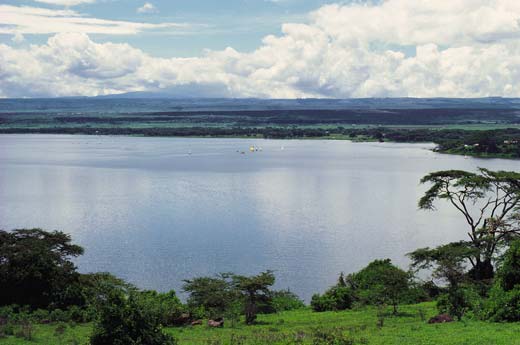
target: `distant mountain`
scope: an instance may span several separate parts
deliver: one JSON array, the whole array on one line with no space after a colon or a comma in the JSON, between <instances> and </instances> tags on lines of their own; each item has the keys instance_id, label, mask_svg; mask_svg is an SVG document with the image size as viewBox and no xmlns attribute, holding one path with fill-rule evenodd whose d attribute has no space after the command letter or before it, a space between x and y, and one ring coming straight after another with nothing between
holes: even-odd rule
<instances>
[{"instance_id":1,"label":"distant mountain","mask_svg":"<svg viewBox=\"0 0 520 345\"><path fill-rule=\"evenodd\" d=\"M169 92L135 92L95 97L89 99L131 99L156 100L165 99L183 109L198 109L257 110L292 109L296 110L303 109L376 109L520 109L520 98L512 98L491 97L483 98L364 98L342 99L271 99L206 97L205 98L187 97L186 94L190 94L189 87L182 92L173 93Z\"/></svg>"}]
</instances>

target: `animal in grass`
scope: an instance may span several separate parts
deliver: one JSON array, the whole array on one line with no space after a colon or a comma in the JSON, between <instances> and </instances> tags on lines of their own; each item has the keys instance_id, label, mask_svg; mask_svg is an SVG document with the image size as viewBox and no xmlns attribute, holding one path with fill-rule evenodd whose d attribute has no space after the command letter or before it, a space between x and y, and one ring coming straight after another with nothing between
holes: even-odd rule
<instances>
[{"instance_id":1,"label":"animal in grass","mask_svg":"<svg viewBox=\"0 0 520 345\"><path fill-rule=\"evenodd\" d=\"M173 319L173 324L176 325L185 325L190 323L191 322L191 318L189 314L185 313L182 314L174 320Z\"/></svg>"},{"instance_id":2,"label":"animal in grass","mask_svg":"<svg viewBox=\"0 0 520 345\"><path fill-rule=\"evenodd\" d=\"M446 314L441 314L431 318L428 322L429 324L444 323L448 322L452 322L454 321L452 317Z\"/></svg>"},{"instance_id":3,"label":"animal in grass","mask_svg":"<svg viewBox=\"0 0 520 345\"><path fill-rule=\"evenodd\" d=\"M216 328L223 327L224 325L224 320L221 318L217 318L219 319L212 320L208 320L208 326L211 327Z\"/></svg>"},{"instance_id":4,"label":"animal in grass","mask_svg":"<svg viewBox=\"0 0 520 345\"><path fill-rule=\"evenodd\" d=\"M202 320L195 320L191 322L191 325L194 326L198 325L202 325Z\"/></svg>"}]
</instances>

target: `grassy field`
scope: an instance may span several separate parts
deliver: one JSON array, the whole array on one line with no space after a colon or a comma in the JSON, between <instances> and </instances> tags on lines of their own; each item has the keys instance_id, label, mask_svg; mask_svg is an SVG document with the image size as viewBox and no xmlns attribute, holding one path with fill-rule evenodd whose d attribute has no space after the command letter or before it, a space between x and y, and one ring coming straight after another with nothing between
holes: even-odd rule
<instances>
[{"instance_id":1,"label":"grassy field","mask_svg":"<svg viewBox=\"0 0 520 345\"><path fill-rule=\"evenodd\" d=\"M261 315L256 326L247 326L240 324L233 328L228 325L221 329L212 329L202 326L166 329L166 331L178 338L180 344L208 345L269 344L332 344L344 345L348 344L423 345L471 345L520 345L520 323L513 324L481 322L467 319L460 322L429 325L425 320L437 313L433 303L421 304L401 307L399 317L385 314L382 327L378 327L378 311L373 308L341 312L315 313L309 310L291 311L273 315ZM34 327L33 339L29 341L14 337L0 339L0 345L35 344L57 345L68 344L87 344L92 325L67 326L64 333L56 332L58 325L38 325ZM332 334L336 334L336 342L324 340Z\"/></svg>"}]
</instances>

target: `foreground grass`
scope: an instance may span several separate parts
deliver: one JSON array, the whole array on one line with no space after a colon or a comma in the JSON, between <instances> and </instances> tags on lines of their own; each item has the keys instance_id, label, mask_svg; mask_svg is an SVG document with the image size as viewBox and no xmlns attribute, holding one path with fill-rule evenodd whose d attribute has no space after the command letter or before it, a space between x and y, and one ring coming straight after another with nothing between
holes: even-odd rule
<instances>
[{"instance_id":1,"label":"foreground grass","mask_svg":"<svg viewBox=\"0 0 520 345\"><path fill-rule=\"evenodd\" d=\"M341 312L315 313L309 310L300 310L271 315L261 315L256 326L247 326L240 324L233 328L228 325L222 329L209 329L205 326L170 328L164 330L179 339L180 344L208 345L269 344L391 344L408 345L459 345L520 345L520 324L491 323L471 320L444 324L430 325L426 323L427 319L437 313L432 302L423 304L401 307L399 316L384 315L383 327L378 326L378 311L373 308ZM57 325L36 325L33 340L29 341L13 337L0 339L1 345L34 344L60 345L65 344L87 344L92 325L78 325L74 327L67 327L64 333L60 335L55 332ZM322 334L341 333L347 341L341 342L318 342L317 333Z\"/></svg>"}]
</instances>

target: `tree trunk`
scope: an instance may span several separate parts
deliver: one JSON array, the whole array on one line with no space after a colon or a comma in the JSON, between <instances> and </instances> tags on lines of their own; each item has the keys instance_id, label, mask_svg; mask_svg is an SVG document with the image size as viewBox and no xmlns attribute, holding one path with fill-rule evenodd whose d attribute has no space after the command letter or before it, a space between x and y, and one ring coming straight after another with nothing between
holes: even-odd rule
<instances>
[{"instance_id":1,"label":"tree trunk","mask_svg":"<svg viewBox=\"0 0 520 345\"><path fill-rule=\"evenodd\" d=\"M256 304L250 301L248 301L245 310L245 318L246 324L253 324L256 319L256 313L257 309Z\"/></svg>"},{"instance_id":2,"label":"tree trunk","mask_svg":"<svg viewBox=\"0 0 520 345\"><path fill-rule=\"evenodd\" d=\"M477 258L475 265L471 271L470 272L470 276L471 274L472 278L478 281L482 281L489 280L493 279L494 275L494 268L492 264L490 259L481 260L480 258Z\"/></svg>"}]
</instances>

